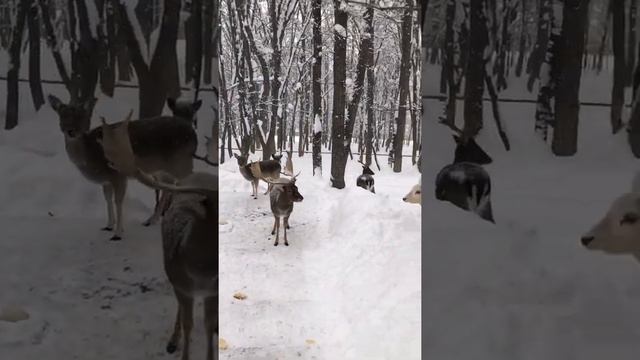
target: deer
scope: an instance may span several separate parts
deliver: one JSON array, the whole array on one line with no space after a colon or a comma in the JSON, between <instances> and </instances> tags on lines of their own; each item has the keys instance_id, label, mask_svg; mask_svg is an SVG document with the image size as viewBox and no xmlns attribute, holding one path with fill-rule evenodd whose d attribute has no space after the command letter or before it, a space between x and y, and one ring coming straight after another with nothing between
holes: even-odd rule
<instances>
[{"instance_id":1,"label":"deer","mask_svg":"<svg viewBox=\"0 0 640 360\"><path fill-rule=\"evenodd\" d=\"M279 160L266 160L247 163L248 159L248 148L247 151L242 151L240 155L235 153L234 156L237 161L240 173L246 180L251 182L252 186L252 195L253 199L258 199L258 189L259 181L262 180L270 185L264 195L268 194L272 187L269 183L266 179L274 180L280 178L281 168Z\"/></svg>"},{"instance_id":2,"label":"deer","mask_svg":"<svg viewBox=\"0 0 640 360\"><path fill-rule=\"evenodd\" d=\"M421 179L418 184L414 185L410 191L403 197L403 201L408 203L421 204Z\"/></svg>"},{"instance_id":3,"label":"deer","mask_svg":"<svg viewBox=\"0 0 640 360\"><path fill-rule=\"evenodd\" d=\"M290 227L289 222L289 218L293 210L294 203L304 201L295 183L299 173L289 179L280 178L276 181L264 180L274 187L270 192L270 206L272 213L274 216L274 223L271 235L276 235L274 246L278 246L279 242L279 237L281 218L284 228L284 242L285 246L289 246L287 235L287 231Z\"/></svg>"},{"instance_id":4,"label":"deer","mask_svg":"<svg viewBox=\"0 0 640 360\"><path fill-rule=\"evenodd\" d=\"M87 101L81 102L74 100L66 104L53 95L48 95L48 101L58 116L60 130L64 135L65 149L68 157L86 180L101 185L107 208L107 225L101 229L105 231L114 231L111 241L121 240L124 231L123 222L123 201L126 193L128 177L109 166L102 147L103 127L91 128L91 116L97 99L93 98ZM190 123L171 116L161 116L153 118L137 120L130 123L130 135L133 141L133 152L147 171L162 170L177 178L182 178L191 173L193 169L193 160L197 147L197 136ZM162 207L156 204L154 214L142 224L148 224L158 217L157 213Z\"/></svg>"},{"instance_id":5,"label":"deer","mask_svg":"<svg viewBox=\"0 0 640 360\"><path fill-rule=\"evenodd\" d=\"M173 330L166 346L167 353L175 353L182 339L182 360L189 360L194 302L197 297L202 297L204 302L204 320L207 339L207 360L212 360L217 355L218 323L218 233L217 229L218 213L218 176L205 172L194 172L181 179L174 178L171 174L161 170L150 173L144 171L133 150L133 145L129 136L131 128L128 117L124 122L109 126L103 124L103 139L105 156L114 168L152 188L172 194L167 210L161 221L161 232L164 270L173 288L178 305Z\"/></svg>"},{"instance_id":6,"label":"deer","mask_svg":"<svg viewBox=\"0 0 640 360\"><path fill-rule=\"evenodd\" d=\"M293 176L292 152L292 151L288 150L287 149L286 154L287 155L285 165L283 170L282 173L288 176ZM278 158L274 155L272 155L272 159L279 161L282 165L282 156L281 154Z\"/></svg>"},{"instance_id":7,"label":"deer","mask_svg":"<svg viewBox=\"0 0 640 360\"><path fill-rule=\"evenodd\" d=\"M362 174L358 176L356 183L358 187L360 187L371 192L375 194L374 181L374 177L373 179L374 172L370 169L369 165L364 164L360 161L357 161L363 166Z\"/></svg>"},{"instance_id":8,"label":"deer","mask_svg":"<svg viewBox=\"0 0 640 360\"><path fill-rule=\"evenodd\" d=\"M456 127L453 123L442 120L440 122L449 127L456 133L452 136L456 144L453 163L443 167L437 175L435 195L436 199L449 202L462 209L476 213L484 220L495 223L493 216L490 197L491 191L491 183L489 175L482 165L490 164L493 160L476 142L472 136Z\"/></svg>"}]
</instances>

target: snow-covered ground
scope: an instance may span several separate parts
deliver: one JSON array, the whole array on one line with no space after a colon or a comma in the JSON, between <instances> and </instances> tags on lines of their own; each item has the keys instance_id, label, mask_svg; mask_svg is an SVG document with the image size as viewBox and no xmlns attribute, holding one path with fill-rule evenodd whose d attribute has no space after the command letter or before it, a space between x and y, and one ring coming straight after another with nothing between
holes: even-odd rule
<instances>
[{"instance_id":1,"label":"snow-covered ground","mask_svg":"<svg viewBox=\"0 0 640 360\"><path fill-rule=\"evenodd\" d=\"M492 178L492 202L496 226L433 199L434 178L438 170L453 158L453 142L447 129L434 122L443 109L439 101L424 101L426 116L424 131L425 168L423 175L423 278L423 354L425 358L466 360L497 359L595 360L607 358L625 360L637 359L640 348L640 264L630 256L614 256L586 250L578 240L605 212L613 199L630 188L633 175L640 167L629 151L624 132L611 136L608 107L581 107L578 154L570 158L557 158L533 134L535 108L533 104L499 103L512 145L511 152L505 152L497 135L489 103L484 103L485 128L477 141L493 157L494 163L486 167ZM581 90L582 101L610 102L610 73L606 69L599 77L590 72L584 74ZM527 93L521 80L512 77L504 97L535 99L536 93ZM424 82L427 94L437 94L439 81L439 69L428 65Z\"/></svg>"},{"instance_id":2,"label":"snow-covered ground","mask_svg":"<svg viewBox=\"0 0 640 360\"><path fill-rule=\"evenodd\" d=\"M238 175L234 160L220 167L220 215L221 219L220 258L221 283L220 312L220 336L229 344L221 359L420 359L420 207L400 200L420 176L407 157L403 173L397 175L386 169L376 175L376 196L354 186L361 168L356 162L348 162L347 189L339 191L328 186L330 158L324 157L325 175L323 180L311 178L310 156L293 159L296 172L302 170L298 184L305 201L297 205L291 218L290 247L273 247L273 238L269 234L272 223L266 195L254 201L249 195L251 186ZM0 263L0 313L8 306L19 306L31 316L28 320L14 323L0 321L0 358L32 360L53 357L63 359L125 359L174 358L163 351L174 321L176 303L163 270L158 226L147 228L140 225L152 210L154 192L131 180L125 202L125 232L123 242L108 242L110 234L99 230L106 223L106 210L100 187L86 182L67 158L56 115L47 104L37 113L33 110L27 84L21 83L21 114L19 126L11 131L0 130ZM136 90L119 88L114 99L100 97L94 113L94 127L102 114L111 122L121 120L137 102ZM192 358L204 358L202 307L198 303L192 350ZM206 98L199 115L201 144L211 125L210 98ZM45 85L45 94L52 93L65 100L67 95L61 86ZM243 301L232 298L237 291L248 295ZM6 87L0 86L0 98L5 98ZM206 165L196 162L198 168L207 170Z\"/></svg>"},{"instance_id":3,"label":"snow-covered ground","mask_svg":"<svg viewBox=\"0 0 640 360\"><path fill-rule=\"evenodd\" d=\"M145 228L140 224L152 211L154 192L131 180L124 209L126 218L124 240L119 242L108 241L111 234L98 230L106 224L106 208L100 187L85 180L67 158L56 115L47 104L36 115L28 93L28 84L21 83L21 116L19 126L11 131L0 130L0 298L0 314L6 306L17 305L31 315L28 320L16 323L0 322L0 358L28 360L42 358L99 360L107 359L120 360L173 359L164 350L173 325L176 307L174 296L163 270L159 226ZM103 114L110 121L122 119L138 100L134 89L118 89L116 99L101 97L96 107L94 125L98 124L97 117ZM204 358L204 327L201 307L198 303L192 349L194 358ZM199 118L203 135L209 133L211 123L209 102L206 97ZM47 85L44 89L66 100L65 90L60 86ZM0 99L5 99L7 86L0 86ZM5 102L0 102L0 114L4 114ZM206 170L207 166L196 161L196 166Z\"/></svg>"},{"instance_id":4,"label":"snow-covered ground","mask_svg":"<svg viewBox=\"0 0 640 360\"><path fill-rule=\"evenodd\" d=\"M376 195L354 185L362 167L357 163L349 161L345 177L348 186L343 191L331 188L328 181L330 154L323 157L325 172L323 179L313 178L310 155L300 158L293 154L294 173L301 172L296 183L304 200L294 206L288 238L290 246L283 246L281 232L280 244L274 248L274 236L270 235L273 223L265 184L261 184L258 201L251 198L251 184L243 179L234 160L223 164L220 169L220 314L221 336L229 345L229 349L221 352L221 359L420 359L421 308L420 299L420 206L403 202L402 198L418 180L419 172L410 166L410 158L405 158L406 171L396 174L386 167L380 172L374 167ZM237 300L232 296L238 292L248 295L246 300Z\"/></svg>"}]
</instances>

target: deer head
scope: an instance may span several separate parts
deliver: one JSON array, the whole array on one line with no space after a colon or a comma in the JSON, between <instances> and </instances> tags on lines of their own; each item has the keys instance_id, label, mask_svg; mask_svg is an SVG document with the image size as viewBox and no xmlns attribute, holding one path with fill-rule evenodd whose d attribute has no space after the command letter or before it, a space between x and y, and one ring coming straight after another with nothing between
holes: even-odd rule
<instances>
[{"instance_id":1,"label":"deer head","mask_svg":"<svg viewBox=\"0 0 640 360\"><path fill-rule=\"evenodd\" d=\"M53 95L49 95L48 100L52 108L58 115L60 128L66 138L73 139L81 136L89 131L91 127L91 118L94 107L98 99L93 98L84 102L72 101L68 104L63 103L60 99Z\"/></svg>"}]
</instances>

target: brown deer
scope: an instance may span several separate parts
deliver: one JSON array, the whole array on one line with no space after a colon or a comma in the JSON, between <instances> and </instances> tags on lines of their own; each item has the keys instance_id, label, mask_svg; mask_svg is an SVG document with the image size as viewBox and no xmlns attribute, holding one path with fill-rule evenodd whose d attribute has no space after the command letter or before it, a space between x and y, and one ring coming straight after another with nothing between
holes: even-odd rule
<instances>
[{"instance_id":1,"label":"brown deer","mask_svg":"<svg viewBox=\"0 0 640 360\"><path fill-rule=\"evenodd\" d=\"M289 218L293 210L294 202L301 202L303 198L295 184L298 174L289 179L278 179L278 181L273 182L266 180L273 187L270 192L270 207L274 217L274 223L271 235L276 235L274 246L277 246L279 242L280 219L283 219L284 231L284 242L285 246L288 246L287 231L290 228L289 223Z\"/></svg>"},{"instance_id":2,"label":"brown deer","mask_svg":"<svg viewBox=\"0 0 640 360\"><path fill-rule=\"evenodd\" d=\"M103 127L91 128L91 116L96 99L81 103L73 102L66 104L53 95L48 95L49 103L59 116L59 125L64 137L66 151L70 160L87 180L102 186L105 200L107 204L108 221L103 230L111 231L116 229L110 240L121 240L123 231L123 213L122 206L127 186L127 177L108 165L101 144ZM163 171L177 178L182 178L191 173L193 168L193 157L197 148L197 136L190 122L182 121L173 116L162 116L134 121L129 124L133 151L145 171ZM162 210L157 205L154 214L145 224L149 223L158 216L156 212Z\"/></svg>"},{"instance_id":3,"label":"brown deer","mask_svg":"<svg viewBox=\"0 0 640 360\"><path fill-rule=\"evenodd\" d=\"M161 223L161 231L165 272L173 288L178 304L173 332L166 347L166 352L175 353L182 337L182 360L189 360L190 337L193 326L193 309L195 297L204 297L204 318L207 340L207 360L212 360L217 354L218 320L218 233L217 229L218 213L218 175L201 172L195 172L182 179L171 179L171 175L161 172L149 174L141 169L134 154L129 137L129 119L121 123L104 127L104 135L103 139L105 155L114 168L152 188L172 193L169 206Z\"/></svg>"},{"instance_id":4,"label":"brown deer","mask_svg":"<svg viewBox=\"0 0 640 360\"><path fill-rule=\"evenodd\" d=\"M234 153L234 157L236 158L241 175L248 181L250 181L252 185L252 197L257 200L258 196L258 189L259 181L262 180L268 183L267 179L272 181L280 177L281 167L279 160L266 160L247 163L248 159L248 155L247 152L242 152L241 155ZM268 189L265 193L265 196L271 189L271 185L269 185Z\"/></svg>"}]
</instances>

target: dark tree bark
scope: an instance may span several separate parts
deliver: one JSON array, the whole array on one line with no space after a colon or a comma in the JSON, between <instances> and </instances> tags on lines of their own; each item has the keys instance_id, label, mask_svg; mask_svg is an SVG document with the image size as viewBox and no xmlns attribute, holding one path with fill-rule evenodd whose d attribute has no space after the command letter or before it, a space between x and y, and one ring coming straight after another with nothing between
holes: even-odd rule
<instances>
[{"instance_id":1,"label":"dark tree bark","mask_svg":"<svg viewBox=\"0 0 640 360\"><path fill-rule=\"evenodd\" d=\"M202 69L203 47L203 31L202 10L203 12L202 0L192 0L191 7L191 14L189 18L185 23L186 50L187 54L185 64L185 77L187 82L193 81L192 87L196 92L196 98L197 100L200 85Z\"/></svg>"},{"instance_id":2,"label":"dark tree bark","mask_svg":"<svg viewBox=\"0 0 640 360\"><path fill-rule=\"evenodd\" d=\"M580 106L579 99L579 92L582 70L581 61L584 48L584 38L585 24L587 20L589 0L565 0L563 9L562 44L559 48L559 63L562 75L557 87L555 107L556 123L553 134L552 149L553 153L558 156L573 156L577 151L577 145L579 110Z\"/></svg>"},{"instance_id":3,"label":"dark tree bark","mask_svg":"<svg viewBox=\"0 0 640 360\"><path fill-rule=\"evenodd\" d=\"M271 155L275 153L276 146L275 141L276 125L279 124L279 128L283 130L279 140L281 150L284 139L284 125L282 122L282 118L278 113L280 105L281 69L282 57L279 36L279 15L276 8L276 0L270 0L269 4L269 14L271 25L271 43L273 50L270 67L273 73L271 93L271 120L269 130L269 134L263 154L264 158L268 159Z\"/></svg>"},{"instance_id":4,"label":"dark tree bark","mask_svg":"<svg viewBox=\"0 0 640 360\"><path fill-rule=\"evenodd\" d=\"M313 175L322 175L322 159L321 154L322 132L322 104L321 93L322 59L321 52L322 48L321 17L321 6L322 0L313 0L312 10L313 22L313 46L312 85L312 101L313 123L312 156Z\"/></svg>"},{"instance_id":5,"label":"dark tree bark","mask_svg":"<svg viewBox=\"0 0 640 360\"><path fill-rule=\"evenodd\" d=\"M166 101L167 96L178 97L180 93L177 64L176 45L178 30L181 0L164 0L164 14L156 49L151 58L149 67L145 62L124 5L120 4L120 10L123 21L123 28L126 33L132 62L138 78L139 86L139 118L147 118L161 115Z\"/></svg>"},{"instance_id":6,"label":"dark tree bark","mask_svg":"<svg viewBox=\"0 0 640 360\"><path fill-rule=\"evenodd\" d=\"M104 33L101 26L98 30L101 34L103 41L101 48L102 52L101 54L102 64L99 75L100 79L100 85L101 91L109 97L113 97L115 89L116 77L117 32L117 25L115 15L117 9L117 5L114 0L106 0L104 3L104 8L100 10L103 12L102 16L106 22L106 33Z\"/></svg>"},{"instance_id":7,"label":"dark tree bark","mask_svg":"<svg viewBox=\"0 0 640 360\"><path fill-rule=\"evenodd\" d=\"M530 75L527 83L527 89L531 92L533 89L533 85L540 75L540 68L545 59L545 54L547 53L549 37L551 28L552 9L551 4L552 0L540 0L539 14L538 17L536 42L527 64L527 73Z\"/></svg>"},{"instance_id":8,"label":"dark tree bark","mask_svg":"<svg viewBox=\"0 0 640 360\"><path fill-rule=\"evenodd\" d=\"M519 49L519 53L515 71L515 76L520 77L522 73L524 63L524 59L526 48L526 36L527 32L526 21L527 0L521 0L521 27Z\"/></svg>"},{"instance_id":9,"label":"dark tree bark","mask_svg":"<svg viewBox=\"0 0 640 360\"><path fill-rule=\"evenodd\" d=\"M456 1L448 1L446 9L445 48L445 53L443 69L446 77L446 81L448 85L448 99L445 111L446 122L454 123L456 114L456 99L458 88L455 79L455 55L454 32L453 27L456 14Z\"/></svg>"},{"instance_id":10,"label":"dark tree bark","mask_svg":"<svg viewBox=\"0 0 640 360\"><path fill-rule=\"evenodd\" d=\"M412 14L413 0L405 0L405 8L402 20L401 31L401 52L399 84L399 93L398 114L394 142L394 155L393 172L401 172L402 166L403 141L405 136L406 120L408 107L407 102L410 90L409 83L411 64L411 46L413 19Z\"/></svg>"},{"instance_id":11,"label":"dark tree bark","mask_svg":"<svg viewBox=\"0 0 640 360\"><path fill-rule=\"evenodd\" d=\"M7 99L6 108L5 129L8 130L15 128L18 123L19 109L19 73L21 64L20 60L21 56L21 50L25 24L27 17L30 4L30 0L20 0L17 4L16 19L16 23L13 29L12 38L9 50L10 62L9 69L7 73Z\"/></svg>"},{"instance_id":12,"label":"dark tree bark","mask_svg":"<svg viewBox=\"0 0 640 360\"><path fill-rule=\"evenodd\" d=\"M35 108L37 111L45 103L41 80L40 65L40 40L41 36L40 31L40 26L37 3L32 2L27 17L29 36L29 82L32 100Z\"/></svg>"},{"instance_id":13,"label":"dark tree bark","mask_svg":"<svg viewBox=\"0 0 640 360\"><path fill-rule=\"evenodd\" d=\"M469 58L466 69L464 115L464 127L463 131L470 136L475 136L483 128L483 103L485 68L484 52L488 42L488 33L486 25L487 23L483 8L486 0L471 1L470 8L470 45Z\"/></svg>"},{"instance_id":14,"label":"dark tree bark","mask_svg":"<svg viewBox=\"0 0 640 360\"><path fill-rule=\"evenodd\" d=\"M561 44L562 18L557 18L553 12L549 12L548 24L551 28L544 57L544 65L540 71L542 78L538 94L534 130L545 142L548 137L548 126L553 126L555 123L555 115L554 111L551 107L552 101L555 97L557 84L559 76L559 61L558 57Z\"/></svg>"},{"instance_id":15,"label":"dark tree bark","mask_svg":"<svg viewBox=\"0 0 640 360\"><path fill-rule=\"evenodd\" d=\"M371 36L367 35L363 35L361 41L358 56L358 61L356 67L356 78L352 98L348 105L348 109L344 136L345 152L350 155L350 148L352 140L354 125L356 121L357 112L364 89L364 83L367 68L373 65L373 44ZM365 23L365 34L371 34L373 27L373 23L374 11L373 7L368 7L363 16ZM340 165L345 167L347 159L345 155L344 162Z\"/></svg>"},{"instance_id":16,"label":"dark tree bark","mask_svg":"<svg viewBox=\"0 0 640 360\"><path fill-rule=\"evenodd\" d=\"M626 86L632 86L633 82L633 75L635 66L636 58L636 38L637 26L636 22L637 18L637 0L630 0L629 13L629 30L627 40L627 62L626 60L627 69L625 77L627 81Z\"/></svg>"},{"instance_id":17,"label":"dark tree bark","mask_svg":"<svg viewBox=\"0 0 640 360\"><path fill-rule=\"evenodd\" d=\"M613 43L614 65L613 83L611 97L610 121L613 134L617 133L622 127L622 110L624 103L624 90L626 81L625 78L627 74L625 47L625 1L612 1L612 7L613 29Z\"/></svg>"},{"instance_id":18,"label":"dark tree bark","mask_svg":"<svg viewBox=\"0 0 640 360\"><path fill-rule=\"evenodd\" d=\"M334 0L334 14L335 19L334 36L334 52L333 79L334 87L331 136L332 144L331 178L332 186L339 189L345 188L344 174L345 168L341 165L346 162L347 153L345 150L345 131L344 127L345 123L345 92L346 70L346 38L347 32L348 14L343 8L343 0ZM338 31L339 26L341 31Z\"/></svg>"},{"instance_id":19,"label":"dark tree bark","mask_svg":"<svg viewBox=\"0 0 640 360\"><path fill-rule=\"evenodd\" d=\"M51 20L51 0L39 0L40 11L46 35L48 46L51 50L58 73L68 91L71 92L71 82L61 54L58 47L59 43Z\"/></svg>"},{"instance_id":20,"label":"dark tree bark","mask_svg":"<svg viewBox=\"0 0 640 360\"><path fill-rule=\"evenodd\" d=\"M202 29L202 40L203 62L203 80L204 84L211 84L212 80L212 75L215 76L212 72L212 62L215 44L213 34L213 28L214 24L217 29L219 26L218 18L217 1L211 0L200 0L203 2Z\"/></svg>"}]
</instances>

